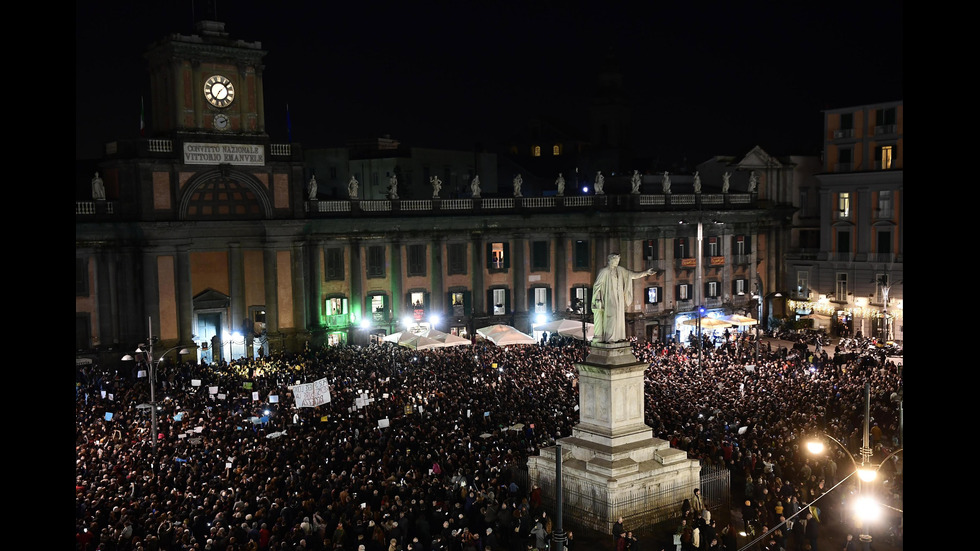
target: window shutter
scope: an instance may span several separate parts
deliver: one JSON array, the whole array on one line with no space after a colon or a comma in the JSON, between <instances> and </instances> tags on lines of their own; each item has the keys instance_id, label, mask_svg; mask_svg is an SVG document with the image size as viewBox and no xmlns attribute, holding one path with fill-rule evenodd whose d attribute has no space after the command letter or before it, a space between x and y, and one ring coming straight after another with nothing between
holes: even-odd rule
<instances>
[{"instance_id":1,"label":"window shutter","mask_svg":"<svg viewBox=\"0 0 980 551\"><path fill-rule=\"evenodd\" d=\"M472 300L470 291L464 291L463 296L464 312L467 316L471 314L471 306Z\"/></svg>"},{"instance_id":2,"label":"window shutter","mask_svg":"<svg viewBox=\"0 0 980 551\"><path fill-rule=\"evenodd\" d=\"M549 312L553 311L552 304L552 290L553 289L549 288L546 291L546 308Z\"/></svg>"},{"instance_id":3,"label":"window shutter","mask_svg":"<svg viewBox=\"0 0 980 551\"><path fill-rule=\"evenodd\" d=\"M426 291L423 295L423 307L427 313L430 309L430 306L431 302L430 297L430 293Z\"/></svg>"},{"instance_id":4,"label":"window shutter","mask_svg":"<svg viewBox=\"0 0 980 551\"><path fill-rule=\"evenodd\" d=\"M663 288L658 286L657 288L656 286L657 292L657 303L659 303L663 301Z\"/></svg>"},{"instance_id":5,"label":"window shutter","mask_svg":"<svg viewBox=\"0 0 980 551\"><path fill-rule=\"evenodd\" d=\"M486 295L486 299L487 311L491 316L495 308L495 304L493 300L493 294L492 290L487 290Z\"/></svg>"},{"instance_id":6,"label":"window shutter","mask_svg":"<svg viewBox=\"0 0 980 551\"><path fill-rule=\"evenodd\" d=\"M503 242L504 268L509 270L510 266L510 259L509 246L509 242Z\"/></svg>"},{"instance_id":7,"label":"window shutter","mask_svg":"<svg viewBox=\"0 0 980 551\"><path fill-rule=\"evenodd\" d=\"M487 243L485 249L486 249L485 260L486 269L490 269L492 266L492 243Z\"/></svg>"},{"instance_id":8,"label":"window shutter","mask_svg":"<svg viewBox=\"0 0 980 551\"><path fill-rule=\"evenodd\" d=\"M445 299L444 303L445 307L444 312L448 315L453 315L453 310L452 297L453 293L447 292L445 295Z\"/></svg>"},{"instance_id":9,"label":"window shutter","mask_svg":"<svg viewBox=\"0 0 980 551\"><path fill-rule=\"evenodd\" d=\"M509 288L505 290L504 308L505 314L511 310L511 303L510 290ZM506 243L505 245L505 256L506 254Z\"/></svg>"}]
</instances>

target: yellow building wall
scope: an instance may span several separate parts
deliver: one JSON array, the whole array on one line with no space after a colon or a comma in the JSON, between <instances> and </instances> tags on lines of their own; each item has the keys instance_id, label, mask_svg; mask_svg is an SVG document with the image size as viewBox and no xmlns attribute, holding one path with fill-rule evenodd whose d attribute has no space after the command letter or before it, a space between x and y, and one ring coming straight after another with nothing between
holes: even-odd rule
<instances>
[{"instance_id":1,"label":"yellow building wall","mask_svg":"<svg viewBox=\"0 0 980 551\"><path fill-rule=\"evenodd\" d=\"M259 305L265 306L265 291L263 250L247 250L243 252L245 297L246 301L246 308Z\"/></svg>"},{"instance_id":2,"label":"yellow building wall","mask_svg":"<svg viewBox=\"0 0 980 551\"><path fill-rule=\"evenodd\" d=\"M293 301L291 267L291 254L289 250L282 250L276 252L277 286L278 311L279 329L295 328L293 313Z\"/></svg>"},{"instance_id":3,"label":"yellow building wall","mask_svg":"<svg viewBox=\"0 0 980 551\"><path fill-rule=\"evenodd\" d=\"M206 290L211 289L230 296L228 265L228 253L224 251L210 251L190 253L192 290L192 296L196 296Z\"/></svg>"},{"instance_id":4,"label":"yellow building wall","mask_svg":"<svg viewBox=\"0 0 980 551\"><path fill-rule=\"evenodd\" d=\"M96 307L96 297L95 284L97 275L96 272L96 264L93 257L89 257L86 262L86 270L88 273L88 291L87 296L76 296L76 313L85 313L89 314L91 323L90 329L93 343L99 343L99 325L98 310Z\"/></svg>"},{"instance_id":5,"label":"yellow building wall","mask_svg":"<svg viewBox=\"0 0 980 551\"><path fill-rule=\"evenodd\" d=\"M169 174L165 172L154 172L152 175L152 185L153 207L157 210L171 210L170 191L170 187Z\"/></svg>"},{"instance_id":6,"label":"yellow building wall","mask_svg":"<svg viewBox=\"0 0 980 551\"><path fill-rule=\"evenodd\" d=\"M157 257L157 275L159 292L158 296L160 317L159 337L163 340L174 340L179 337L178 329L177 287L176 282L175 259L173 255L162 255Z\"/></svg>"}]
</instances>

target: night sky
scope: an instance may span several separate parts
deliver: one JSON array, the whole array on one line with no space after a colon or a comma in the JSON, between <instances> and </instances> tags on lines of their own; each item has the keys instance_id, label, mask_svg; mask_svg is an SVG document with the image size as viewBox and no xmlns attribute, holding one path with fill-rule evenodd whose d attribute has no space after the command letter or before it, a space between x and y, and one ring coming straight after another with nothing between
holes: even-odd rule
<instances>
[{"instance_id":1,"label":"night sky","mask_svg":"<svg viewBox=\"0 0 980 551\"><path fill-rule=\"evenodd\" d=\"M150 44L171 33L194 34L194 21L205 17L222 21L233 38L260 42L267 52L264 74L267 130L274 142L287 142L286 103L292 120L292 140L307 147L344 145L345 140L389 135L409 146L471 150L478 145L492 149L520 131L527 119L541 115L584 130L599 71L611 53L620 67L632 107L635 149L644 157L701 161L715 155L740 155L756 144L777 155L820 153L824 109L903 99L903 7L901 2L657 2L599 3L538 1L464 2L306 2L167 0L156 2L108 1L76 2L76 159L99 159L105 141L139 138L140 96L149 104L149 78L143 55Z\"/></svg>"}]
</instances>

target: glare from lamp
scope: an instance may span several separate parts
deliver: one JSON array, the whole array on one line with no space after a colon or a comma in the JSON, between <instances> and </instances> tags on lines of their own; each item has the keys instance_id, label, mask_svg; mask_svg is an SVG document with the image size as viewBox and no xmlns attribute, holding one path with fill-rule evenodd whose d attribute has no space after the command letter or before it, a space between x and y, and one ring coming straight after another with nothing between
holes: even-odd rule
<instances>
[{"instance_id":1,"label":"glare from lamp","mask_svg":"<svg viewBox=\"0 0 980 551\"><path fill-rule=\"evenodd\" d=\"M855 502L854 509L859 518L865 521L872 521L878 519L881 514L881 506L869 497L861 497Z\"/></svg>"},{"instance_id":2,"label":"glare from lamp","mask_svg":"<svg viewBox=\"0 0 980 551\"><path fill-rule=\"evenodd\" d=\"M875 469L863 468L859 468L857 471L858 476L862 481L867 482L871 482L875 480L877 472Z\"/></svg>"},{"instance_id":3,"label":"glare from lamp","mask_svg":"<svg viewBox=\"0 0 980 551\"><path fill-rule=\"evenodd\" d=\"M809 441L806 445L809 452L813 454L818 455L823 453L825 447L823 443L819 441Z\"/></svg>"}]
</instances>

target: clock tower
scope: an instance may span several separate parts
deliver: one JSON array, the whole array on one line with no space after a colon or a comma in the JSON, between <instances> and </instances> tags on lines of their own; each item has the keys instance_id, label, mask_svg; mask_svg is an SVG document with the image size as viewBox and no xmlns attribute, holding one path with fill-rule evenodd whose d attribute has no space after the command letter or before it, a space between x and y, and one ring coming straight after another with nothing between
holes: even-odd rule
<instances>
[{"instance_id":1,"label":"clock tower","mask_svg":"<svg viewBox=\"0 0 980 551\"><path fill-rule=\"evenodd\" d=\"M173 34L151 46L146 55L149 65L151 92L151 128L155 138L174 138L181 134L196 134L207 133L252 136L265 136L262 60L266 53L261 47L261 43L230 39L223 22L205 20L197 23L195 36Z\"/></svg>"}]
</instances>

